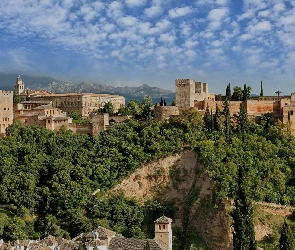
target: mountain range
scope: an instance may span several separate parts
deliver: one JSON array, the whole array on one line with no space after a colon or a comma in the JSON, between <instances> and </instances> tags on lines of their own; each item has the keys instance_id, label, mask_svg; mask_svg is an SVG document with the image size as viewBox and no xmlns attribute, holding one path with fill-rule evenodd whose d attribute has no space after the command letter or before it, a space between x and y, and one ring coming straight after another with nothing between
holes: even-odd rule
<instances>
[{"instance_id":1,"label":"mountain range","mask_svg":"<svg viewBox=\"0 0 295 250\"><path fill-rule=\"evenodd\" d=\"M158 103L160 100L162 98L166 100L167 105L170 105L175 98L175 93L169 90L162 89L157 87L152 87L145 84L138 87L128 87L130 86L119 87L109 86L98 83L87 83L83 82L78 84L75 84L68 82L61 81L53 78L47 77L39 77L24 75L20 75L25 84L25 88L33 89L36 90L40 89L47 90L53 93L73 93L77 92L86 93L101 93L116 94L124 96L127 104L130 100L136 100L141 101L145 96L149 95L152 99L154 103ZM0 73L0 90L13 90L13 86L16 80L17 74Z\"/></svg>"}]
</instances>

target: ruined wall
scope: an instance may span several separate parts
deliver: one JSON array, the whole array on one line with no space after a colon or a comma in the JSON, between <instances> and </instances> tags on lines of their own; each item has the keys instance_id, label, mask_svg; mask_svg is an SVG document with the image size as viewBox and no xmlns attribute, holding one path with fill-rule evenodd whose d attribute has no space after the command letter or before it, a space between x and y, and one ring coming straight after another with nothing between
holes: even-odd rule
<instances>
[{"instance_id":1,"label":"ruined wall","mask_svg":"<svg viewBox=\"0 0 295 250\"><path fill-rule=\"evenodd\" d=\"M272 113L274 119L279 119L282 117L281 102L280 100L247 100L246 105L247 112L249 116L251 116L255 117L265 113Z\"/></svg>"},{"instance_id":2,"label":"ruined wall","mask_svg":"<svg viewBox=\"0 0 295 250\"><path fill-rule=\"evenodd\" d=\"M154 110L155 115L154 120L157 121L164 121L169 119L171 115L172 116L179 115L179 111L178 107L174 106L156 106Z\"/></svg>"},{"instance_id":3,"label":"ruined wall","mask_svg":"<svg viewBox=\"0 0 295 250\"><path fill-rule=\"evenodd\" d=\"M13 92L11 91L6 91L0 90L0 137L4 137L6 130L7 127L12 124L13 120Z\"/></svg>"},{"instance_id":4,"label":"ruined wall","mask_svg":"<svg viewBox=\"0 0 295 250\"><path fill-rule=\"evenodd\" d=\"M191 79L177 79L176 81L175 79L176 95L176 99L175 99L177 107L186 108L194 107L195 91L195 81Z\"/></svg>"},{"instance_id":5,"label":"ruined wall","mask_svg":"<svg viewBox=\"0 0 295 250\"><path fill-rule=\"evenodd\" d=\"M92 114L90 117L92 121L92 129L91 133L93 136L97 136L101 131L104 131L109 124L109 114Z\"/></svg>"},{"instance_id":6,"label":"ruined wall","mask_svg":"<svg viewBox=\"0 0 295 250\"><path fill-rule=\"evenodd\" d=\"M92 124L68 124L68 129L72 130L74 133L79 134L87 134L91 135L92 133Z\"/></svg>"}]
</instances>

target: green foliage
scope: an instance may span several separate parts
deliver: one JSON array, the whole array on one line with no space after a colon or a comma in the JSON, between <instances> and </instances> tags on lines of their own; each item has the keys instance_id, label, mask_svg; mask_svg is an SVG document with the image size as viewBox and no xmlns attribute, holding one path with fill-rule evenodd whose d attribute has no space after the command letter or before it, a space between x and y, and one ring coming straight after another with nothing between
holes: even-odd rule
<instances>
[{"instance_id":1,"label":"green foliage","mask_svg":"<svg viewBox=\"0 0 295 250\"><path fill-rule=\"evenodd\" d=\"M237 183L237 190L236 195L234 200L235 204L235 208L233 213L234 225L233 242L235 250L256 250L256 245L254 228L253 219L253 210L251 201L248 196L247 191L246 175L245 170L246 170L244 165L239 167L239 171ZM246 157L246 165L248 159Z\"/></svg>"},{"instance_id":2,"label":"green foliage","mask_svg":"<svg viewBox=\"0 0 295 250\"><path fill-rule=\"evenodd\" d=\"M226 100L229 101L231 100L231 90L230 83L229 83L226 88Z\"/></svg>"},{"instance_id":3,"label":"green foliage","mask_svg":"<svg viewBox=\"0 0 295 250\"><path fill-rule=\"evenodd\" d=\"M105 103L105 104L103 108L103 113L107 113L111 116L114 115L114 108L112 102L108 101L110 102Z\"/></svg>"},{"instance_id":4,"label":"green foliage","mask_svg":"<svg viewBox=\"0 0 295 250\"><path fill-rule=\"evenodd\" d=\"M204 117L203 120L204 118L204 126L207 131L211 131L212 127L212 120L211 115L210 113L208 103L207 105Z\"/></svg>"},{"instance_id":5,"label":"green foliage","mask_svg":"<svg viewBox=\"0 0 295 250\"><path fill-rule=\"evenodd\" d=\"M151 248L150 249L150 244L148 240L147 240L145 245L144 250L150 250Z\"/></svg>"},{"instance_id":6,"label":"green foliage","mask_svg":"<svg viewBox=\"0 0 295 250\"><path fill-rule=\"evenodd\" d=\"M217 108L214 117L210 115L212 131L208 133L204 127L204 120L198 111L191 109L183 112L181 117L171 118L169 122L140 123L133 121L114 126L96 137L85 135L77 135L65 129L58 132L50 131L40 127L23 126L19 121L8 128L8 136L0 141L0 204L11 205L0 214L0 236L6 240L43 237L47 233L68 238L76 235L81 232L90 231L100 225L112 229L129 237L144 237L143 231L149 237L153 237L153 220L164 214L173 218L173 204L166 205L155 201L147 204L142 208L135 202L123 197L104 197L103 193L144 164L189 148L196 148L213 183L213 203L217 204L220 199L225 197L234 198L236 193L238 169L239 164L245 162L247 170L246 187L253 191L247 194L249 199L294 205L295 201L295 138L290 136L285 125L272 125L268 114L262 117L259 125L249 121L249 129L243 128L244 136L242 141L239 130L232 130L228 110L223 113ZM190 206L197 197L198 191L193 187L187 199L188 215ZM133 102L128 106L134 115L142 112L140 103ZM190 229L187 216L182 233L183 237L188 237ZM240 126L244 126L245 114L240 110ZM179 182L180 174L175 171L175 183ZM182 247L190 248L193 242L185 246L180 242ZM99 188L101 194L91 195Z\"/></svg>"},{"instance_id":7,"label":"green foliage","mask_svg":"<svg viewBox=\"0 0 295 250\"><path fill-rule=\"evenodd\" d=\"M13 103L16 104L20 103L21 102L25 101L25 98L20 96L14 92L13 93Z\"/></svg>"},{"instance_id":8,"label":"green foliage","mask_svg":"<svg viewBox=\"0 0 295 250\"><path fill-rule=\"evenodd\" d=\"M69 117L73 119L73 123L78 124L87 124L91 123L91 120L89 119L82 119L76 111L72 111L71 113L70 111Z\"/></svg>"},{"instance_id":9,"label":"green foliage","mask_svg":"<svg viewBox=\"0 0 295 250\"><path fill-rule=\"evenodd\" d=\"M244 85L244 89L242 91L243 97L243 101L245 101L249 99L250 99L251 87L246 85L245 83Z\"/></svg>"},{"instance_id":10,"label":"green foliage","mask_svg":"<svg viewBox=\"0 0 295 250\"><path fill-rule=\"evenodd\" d=\"M231 99L233 101L242 101L243 99L243 92L241 87L237 86L236 85L233 89L233 93Z\"/></svg>"},{"instance_id":11,"label":"green foliage","mask_svg":"<svg viewBox=\"0 0 295 250\"><path fill-rule=\"evenodd\" d=\"M294 250L295 248L295 243L293 233L290 228L289 225L286 220L285 220L281 229L281 235L279 240L280 246L280 250Z\"/></svg>"}]
</instances>

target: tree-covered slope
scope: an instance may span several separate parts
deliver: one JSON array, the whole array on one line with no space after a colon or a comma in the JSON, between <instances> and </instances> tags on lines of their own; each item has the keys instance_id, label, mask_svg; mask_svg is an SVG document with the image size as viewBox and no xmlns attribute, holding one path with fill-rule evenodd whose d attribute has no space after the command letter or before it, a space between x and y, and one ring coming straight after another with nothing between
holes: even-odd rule
<instances>
[{"instance_id":1,"label":"tree-covered slope","mask_svg":"<svg viewBox=\"0 0 295 250\"><path fill-rule=\"evenodd\" d=\"M295 138L288 135L288 129L280 124L271 125L261 120L261 124L250 123L246 131L241 129L239 123L232 123L230 129L225 129L228 124L221 113L219 117L211 117L210 121L204 121L199 113L191 109L184 112L182 116L172 119L168 122L154 122L140 124L134 121L115 126L95 137L74 134L68 131L53 132L40 127L26 127L18 123L13 124L9 129L7 137L0 141L0 205L0 237L9 240L28 238L38 238L50 234L66 237L75 236L81 232L86 232L100 225L110 228L129 237L145 237L143 226L146 208L138 205L135 201L122 197L108 197L104 195L105 191L112 187L125 177L144 164L189 148L196 149L213 182L214 192L213 206L218 206L220 199L226 197L234 198L236 194L238 168L243 167L246 171L245 181L250 199L294 205L294 166ZM161 212L161 205L152 206L155 211Z\"/></svg>"}]
</instances>

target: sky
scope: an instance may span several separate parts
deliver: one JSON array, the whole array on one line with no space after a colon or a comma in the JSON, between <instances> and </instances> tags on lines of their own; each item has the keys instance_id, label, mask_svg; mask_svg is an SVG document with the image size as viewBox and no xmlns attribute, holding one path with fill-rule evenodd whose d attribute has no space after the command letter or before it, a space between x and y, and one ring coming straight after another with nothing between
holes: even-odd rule
<instances>
[{"instance_id":1,"label":"sky","mask_svg":"<svg viewBox=\"0 0 295 250\"><path fill-rule=\"evenodd\" d=\"M274 91L281 90L285 96L295 91L294 84L295 72L295 0L288 1L278 0L154 0L13 0L0 0L0 72L53 77L60 80L76 83L84 81L116 86L138 86L145 84L175 91L175 79L195 79L209 84L209 93L225 93L226 85L230 83L231 87L247 85L251 86L253 93L260 94L260 81L263 80L264 95L275 95Z\"/></svg>"}]
</instances>

